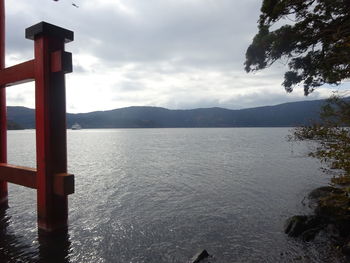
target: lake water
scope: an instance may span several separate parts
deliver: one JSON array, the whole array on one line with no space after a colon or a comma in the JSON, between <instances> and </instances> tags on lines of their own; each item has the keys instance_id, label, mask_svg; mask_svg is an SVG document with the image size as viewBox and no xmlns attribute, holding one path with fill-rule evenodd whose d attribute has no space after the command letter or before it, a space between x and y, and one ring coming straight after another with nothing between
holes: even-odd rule
<instances>
[{"instance_id":1,"label":"lake water","mask_svg":"<svg viewBox=\"0 0 350 263\"><path fill-rule=\"evenodd\" d=\"M302 204L303 199L313 188L326 185L330 179L320 171L318 161L307 157L308 148L303 144L293 144L286 142L287 128L211 128L207 129L121 129L68 131L68 152L69 172L75 173L76 193L69 197L69 234L56 240L38 239L36 221L36 191L10 184L9 201L10 208L0 213L0 262L128 262L163 263L178 262L185 263L202 248L214 256L209 262L342 262L337 255L332 254L326 241L319 237L315 242L305 243L286 236L283 232L283 226L286 219L292 215L312 213L308 207ZM8 131L8 163L33 167L35 163L35 131Z\"/></svg>"}]
</instances>

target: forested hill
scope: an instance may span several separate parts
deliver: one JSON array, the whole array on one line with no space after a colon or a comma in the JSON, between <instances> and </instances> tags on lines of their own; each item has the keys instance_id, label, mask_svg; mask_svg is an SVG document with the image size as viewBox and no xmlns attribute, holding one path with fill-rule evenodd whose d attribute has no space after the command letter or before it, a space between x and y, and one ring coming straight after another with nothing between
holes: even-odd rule
<instances>
[{"instance_id":1,"label":"forested hill","mask_svg":"<svg viewBox=\"0 0 350 263\"><path fill-rule=\"evenodd\" d=\"M84 128L139 128L162 127L272 127L293 126L307 124L313 121L319 120L319 115L320 107L324 102L324 100L315 100L313 101L307 101L287 103L274 106L268 106L236 110L232 110L221 108L203 108L188 110L172 110L156 107L131 107L123 108L107 111L100 111L87 113L73 114L67 113L67 127L71 127L72 124L78 123ZM35 124L34 110L23 107L10 107L8 109L8 119L25 128L34 128Z\"/></svg>"}]
</instances>

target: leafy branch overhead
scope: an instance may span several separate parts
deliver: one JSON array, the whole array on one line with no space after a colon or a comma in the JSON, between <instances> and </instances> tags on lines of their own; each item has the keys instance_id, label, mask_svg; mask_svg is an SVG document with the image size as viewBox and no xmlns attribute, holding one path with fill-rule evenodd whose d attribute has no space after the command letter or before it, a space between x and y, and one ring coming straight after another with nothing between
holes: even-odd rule
<instances>
[{"instance_id":1,"label":"leafy branch overhead","mask_svg":"<svg viewBox=\"0 0 350 263\"><path fill-rule=\"evenodd\" d=\"M310 155L328 164L331 169L339 169L343 171L346 176L350 176L350 135L349 131L350 119L350 98L342 98L336 95L330 98L322 108L321 112L322 124L314 124L313 126L299 127L295 128L293 134L289 136L289 140L294 141L298 141L309 140L318 142L317 147Z\"/></svg>"},{"instance_id":2,"label":"leafy branch overhead","mask_svg":"<svg viewBox=\"0 0 350 263\"><path fill-rule=\"evenodd\" d=\"M249 72L263 69L271 65L276 61L280 59L287 59L288 71L285 73L283 85L287 92L291 92L296 84L303 84L305 96L307 95L317 87L326 83L339 85L342 80L350 77L350 0L264 0L261 9L261 14L259 20L259 30L246 52L245 70ZM276 27L278 28L272 31L271 27ZM283 22L282 26L278 27L277 26Z\"/></svg>"}]
</instances>

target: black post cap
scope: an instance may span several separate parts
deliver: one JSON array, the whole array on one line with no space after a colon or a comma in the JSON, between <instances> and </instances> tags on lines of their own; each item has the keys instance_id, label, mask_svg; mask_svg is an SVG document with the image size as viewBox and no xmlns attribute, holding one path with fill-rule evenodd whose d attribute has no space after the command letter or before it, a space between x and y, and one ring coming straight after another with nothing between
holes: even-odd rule
<instances>
[{"instance_id":1,"label":"black post cap","mask_svg":"<svg viewBox=\"0 0 350 263\"><path fill-rule=\"evenodd\" d=\"M51 36L54 37L58 38L63 39L65 43L66 43L70 42L74 40L74 35L73 31L68 30L48 23L46 22L41 22L39 23L34 25L30 27L25 30L25 37L28 39L34 40L36 36L41 35Z\"/></svg>"}]
</instances>

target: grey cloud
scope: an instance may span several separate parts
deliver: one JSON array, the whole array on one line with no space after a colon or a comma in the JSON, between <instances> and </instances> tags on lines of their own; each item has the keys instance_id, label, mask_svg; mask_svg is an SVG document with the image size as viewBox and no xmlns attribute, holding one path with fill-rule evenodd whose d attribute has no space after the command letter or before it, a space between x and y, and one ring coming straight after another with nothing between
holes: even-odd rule
<instances>
[{"instance_id":1,"label":"grey cloud","mask_svg":"<svg viewBox=\"0 0 350 263\"><path fill-rule=\"evenodd\" d=\"M20 94L15 94L11 95L7 95L7 99L10 103L18 105L19 104L21 104L25 102L26 101L26 97L24 95Z\"/></svg>"},{"instance_id":2,"label":"grey cloud","mask_svg":"<svg viewBox=\"0 0 350 263\"><path fill-rule=\"evenodd\" d=\"M77 65L73 65L73 72L78 73L86 73L90 72L83 66L78 64Z\"/></svg>"},{"instance_id":3,"label":"grey cloud","mask_svg":"<svg viewBox=\"0 0 350 263\"><path fill-rule=\"evenodd\" d=\"M269 106L284 103L298 101L311 100L320 99L322 98L317 92L307 97L293 94L278 94L267 92L258 92L250 94L236 96L220 104L224 107L232 109L248 108L252 107ZM237 107L234 105L241 105Z\"/></svg>"},{"instance_id":4,"label":"grey cloud","mask_svg":"<svg viewBox=\"0 0 350 263\"><path fill-rule=\"evenodd\" d=\"M101 59L103 63L119 64L170 61L178 67L192 66L197 67L243 67L244 56L245 50L256 28L256 22L260 5L259 0L241 1L222 0L214 1L189 1L161 0L143 1L131 0L124 3L135 10L135 15L129 15L122 11L106 6L93 6L81 1L79 10L60 3L55 4L51 2L34 0L34 5L23 0L18 3L24 5L25 13L13 12L8 15L8 52L24 52L26 57L32 55L32 42L24 39L24 29L29 26L42 20L57 24L75 31L75 42L70 45L75 53L92 53Z\"/></svg>"},{"instance_id":5,"label":"grey cloud","mask_svg":"<svg viewBox=\"0 0 350 263\"><path fill-rule=\"evenodd\" d=\"M71 1L16 0L16 7L13 2L8 1L7 26L7 54L18 54L25 60L33 57L33 41L24 39L24 29L40 21L46 21L75 31L75 40L67 45L67 51L73 52L73 59L80 57L86 59L90 56L98 58L87 65L77 59L74 65L74 74L70 75L72 79L76 76L81 77L78 83L89 89L89 83L80 83L87 79L94 80L94 73L102 80L99 86L104 92L95 107L103 107L115 102L115 105L148 105L172 108L221 107L236 109L238 108L277 104L281 102L317 98L322 95L315 93L308 98L300 96L300 92L289 94L283 93L283 87L277 85L283 82L284 65L280 64L257 74L246 74L243 69L246 49L257 30L257 23L261 0L247 0L243 1L227 0L149 0L145 1L135 0L116 1L130 7L130 14L117 6L112 7L97 1L76 1L80 8L71 7ZM103 84L103 72L107 72L106 77L116 79L109 79ZM206 77L212 72L217 73L217 77ZM276 94L272 92L270 87L276 87ZM76 100L81 100L81 96L74 94ZM158 87L151 87L152 83L157 83ZM261 92L267 89L271 92Z\"/></svg>"},{"instance_id":6,"label":"grey cloud","mask_svg":"<svg viewBox=\"0 0 350 263\"><path fill-rule=\"evenodd\" d=\"M86 47L90 49L101 58L112 63L139 62L153 62L174 60L184 65L204 66L213 65L217 67L221 65L226 65L243 67L243 63L245 50L255 30L260 1L234 1L222 0L220 1L193 1L189 3L182 1L151 1L146 3L138 1L130 1L126 3L133 3L138 13L135 17L128 17L113 10L108 9L94 10L88 10L89 14L83 17L85 22L81 24L80 32ZM97 13L103 11L103 16ZM248 15L253 19L247 19Z\"/></svg>"},{"instance_id":7,"label":"grey cloud","mask_svg":"<svg viewBox=\"0 0 350 263\"><path fill-rule=\"evenodd\" d=\"M116 90L126 92L132 92L144 90L145 88L142 82L134 81L124 81L122 82L117 84L115 88Z\"/></svg>"},{"instance_id":8,"label":"grey cloud","mask_svg":"<svg viewBox=\"0 0 350 263\"><path fill-rule=\"evenodd\" d=\"M23 59L31 59L34 54L34 42L25 38L25 29L42 21L44 21L64 27L69 28L69 24L67 24L67 17L70 17L69 7L67 10L67 4L63 5L58 5L53 1L49 1L33 0L29 1L23 0L17 0L15 1L7 1L6 6L6 50L7 54L15 53L21 55ZM66 10L65 15L62 15L62 10Z\"/></svg>"},{"instance_id":9,"label":"grey cloud","mask_svg":"<svg viewBox=\"0 0 350 263\"><path fill-rule=\"evenodd\" d=\"M290 94L282 95L284 94L275 94L268 92L254 92L249 94L243 95L238 95L230 96L225 99L219 98L197 98L192 95L190 99L183 97L178 97L174 100L165 103L165 107L172 109L184 109L201 108L220 107L230 109L239 109L257 107L271 105L275 105L288 102L309 100L322 99L322 96L316 92L307 97Z\"/></svg>"}]
</instances>

